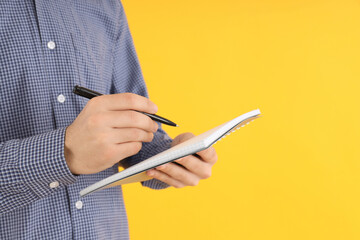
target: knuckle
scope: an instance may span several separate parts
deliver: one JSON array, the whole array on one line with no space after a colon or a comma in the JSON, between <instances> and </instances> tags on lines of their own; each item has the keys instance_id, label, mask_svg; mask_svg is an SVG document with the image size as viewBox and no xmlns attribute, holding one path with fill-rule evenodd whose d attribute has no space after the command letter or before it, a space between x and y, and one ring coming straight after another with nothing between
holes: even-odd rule
<instances>
[{"instance_id":1,"label":"knuckle","mask_svg":"<svg viewBox=\"0 0 360 240\"><path fill-rule=\"evenodd\" d=\"M129 111L128 114L129 120L130 120L132 124L137 125L141 122L141 116L139 115L140 114L134 111Z\"/></svg>"},{"instance_id":2,"label":"knuckle","mask_svg":"<svg viewBox=\"0 0 360 240\"><path fill-rule=\"evenodd\" d=\"M131 139L133 139L137 141L141 139L142 135L141 131L137 129L134 128L130 130Z\"/></svg>"},{"instance_id":3,"label":"knuckle","mask_svg":"<svg viewBox=\"0 0 360 240\"><path fill-rule=\"evenodd\" d=\"M148 142L151 142L154 138L154 134L153 133L149 133L148 136L148 140L147 138Z\"/></svg>"},{"instance_id":4,"label":"knuckle","mask_svg":"<svg viewBox=\"0 0 360 240\"><path fill-rule=\"evenodd\" d=\"M147 122L148 120L147 127L148 129L154 132L158 131L156 130L158 129L154 126L158 124L154 123L153 119L152 121L148 116L147 118Z\"/></svg>"},{"instance_id":5,"label":"knuckle","mask_svg":"<svg viewBox=\"0 0 360 240\"><path fill-rule=\"evenodd\" d=\"M132 93L124 93L123 96L124 100L128 106L129 108L133 108L135 107L137 102L136 99L136 95Z\"/></svg>"},{"instance_id":6,"label":"knuckle","mask_svg":"<svg viewBox=\"0 0 360 240\"><path fill-rule=\"evenodd\" d=\"M135 141L147 142L151 142L153 139L154 135L153 133L149 133L142 131L144 130L136 129L135 128L131 130L130 134L132 135L129 137Z\"/></svg>"},{"instance_id":7,"label":"knuckle","mask_svg":"<svg viewBox=\"0 0 360 240\"><path fill-rule=\"evenodd\" d=\"M155 122L153 120L153 122L155 125L154 132L157 132L158 128L159 130L159 125Z\"/></svg>"},{"instance_id":8,"label":"knuckle","mask_svg":"<svg viewBox=\"0 0 360 240\"><path fill-rule=\"evenodd\" d=\"M131 144L130 151L134 154L138 153L141 149L142 147L142 143L140 142L135 142Z\"/></svg>"},{"instance_id":9,"label":"knuckle","mask_svg":"<svg viewBox=\"0 0 360 240\"><path fill-rule=\"evenodd\" d=\"M157 106L157 105L150 100L148 99L146 99L146 108L150 110L151 109L155 110L154 111L154 113L157 112L158 107Z\"/></svg>"}]
</instances>

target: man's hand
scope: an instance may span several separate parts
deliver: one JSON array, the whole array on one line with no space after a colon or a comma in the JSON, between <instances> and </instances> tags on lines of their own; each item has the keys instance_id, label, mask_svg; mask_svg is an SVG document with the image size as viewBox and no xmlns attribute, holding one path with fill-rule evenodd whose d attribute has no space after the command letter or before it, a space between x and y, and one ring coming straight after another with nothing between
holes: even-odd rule
<instances>
[{"instance_id":1,"label":"man's hand","mask_svg":"<svg viewBox=\"0 0 360 240\"><path fill-rule=\"evenodd\" d=\"M146 172L148 175L166 183L177 188L188 186L196 186L201 179L205 179L211 177L211 172L212 166L216 163L217 159L217 155L215 149L212 147L197 153L198 156L191 155L174 161L180 164L183 166L173 163L168 163L160 166ZM171 146L174 146L191 138L195 136L190 133L185 133L176 137L173 141Z\"/></svg>"},{"instance_id":2,"label":"man's hand","mask_svg":"<svg viewBox=\"0 0 360 240\"><path fill-rule=\"evenodd\" d=\"M151 142L155 133L158 128L158 124L145 115L134 110L145 112L153 114L157 112L157 106L145 97L129 93L124 93L120 94L105 95L93 98L87 104L72 124L68 127L66 131L64 151L66 161L70 170L74 174L90 174L99 172L108 168L123 159L139 152L142 146L142 142Z\"/></svg>"}]
</instances>

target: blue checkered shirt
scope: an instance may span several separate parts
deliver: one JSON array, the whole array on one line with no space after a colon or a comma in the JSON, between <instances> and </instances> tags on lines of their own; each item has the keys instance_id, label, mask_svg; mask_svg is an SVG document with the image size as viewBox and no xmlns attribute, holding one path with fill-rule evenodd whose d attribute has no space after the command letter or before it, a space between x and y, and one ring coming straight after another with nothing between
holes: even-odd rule
<instances>
[{"instance_id":1,"label":"blue checkered shirt","mask_svg":"<svg viewBox=\"0 0 360 240\"><path fill-rule=\"evenodd\" d=\"M148 96L122 6L118 0L0 0L0 201L0 239L128 239L128 226L121 187L115 187L94 193L79 201L79 191L88 186L117 172L117 165L96 174L75 176L69 171L64 158L64 139L65 129L77 116L86 104L88 100L72 94L73 85L80 85L106 94L128 92ZM141 151L136 155L127 159L126 165L131 165L164 150L169 147L171 140L162 129L158 130L152 143L144 143ZM150 180L142 184L155 189L164 188L168 185L156 180Z\"/></svg>"}]
</instances>

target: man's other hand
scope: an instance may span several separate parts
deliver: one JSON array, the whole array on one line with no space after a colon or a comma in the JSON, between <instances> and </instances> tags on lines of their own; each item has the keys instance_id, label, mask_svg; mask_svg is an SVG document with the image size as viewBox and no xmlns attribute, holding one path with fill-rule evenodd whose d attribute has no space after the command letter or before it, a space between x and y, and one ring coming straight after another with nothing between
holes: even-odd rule
<instances>
[{"instance_id":1,"label":"man's other hand","mask_svg":"<svg viewBox=\"0 0 360 240\"><path fill-rule=\"evenodd\" d=\"M197 153L197 156L193 155L190 155L180 159L176 160L178 164L172 163L168 163L157 167L146 172L148 175L166 183L174 187L179 188L187 186L194 186L198 185L199 181L202 179L210 178L211 174L212 167L216 162L218 157L214 148L212 147L209 148ZM191 133L183 133L175 138L172 143L172 147L191 138L195 136Z\"/></svg>"}]
</instances>

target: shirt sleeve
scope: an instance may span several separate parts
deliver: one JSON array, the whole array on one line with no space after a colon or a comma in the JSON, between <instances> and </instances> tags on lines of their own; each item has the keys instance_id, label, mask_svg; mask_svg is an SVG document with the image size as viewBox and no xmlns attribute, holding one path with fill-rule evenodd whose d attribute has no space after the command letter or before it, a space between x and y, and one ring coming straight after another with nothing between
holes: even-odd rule
<instances>
[{"instance_id":1,"label":"shirt sleeve","mask_svg":"<svg viewBox=\"0 0 360 240\"><path fill-rule=\"evenodd\" d=\"M23 139L16 139L0 143L0 215L13 210L45 197L55 192L76 181L76 177L70 171L66 163L64 155L64 147L65 127L57 130Z\"/></svg>"},{"instance_id":2,"label":"shirt sleeve","mask_svg":"<svg viewBox=\"0 0 360 240\"><path fill-rule=\"evenodd\" d=\"M114 49L114 64L113 87L113 93L130 92L143 96L148 97L147 89L143 78L140 66L129 29L125 13L123 8L121 5L119 16L119 30ZM122 166L127 167L133 165L152 156L169 148L172 140L161 127L160 124L158 130L154 135L154 140L150 143L143 143L143 147L139 153L122 161ZM158 180L154 179L141 183L145 186L155 189L160 189L168 187L168 185Z\"/></svg>"}]
</instances>

